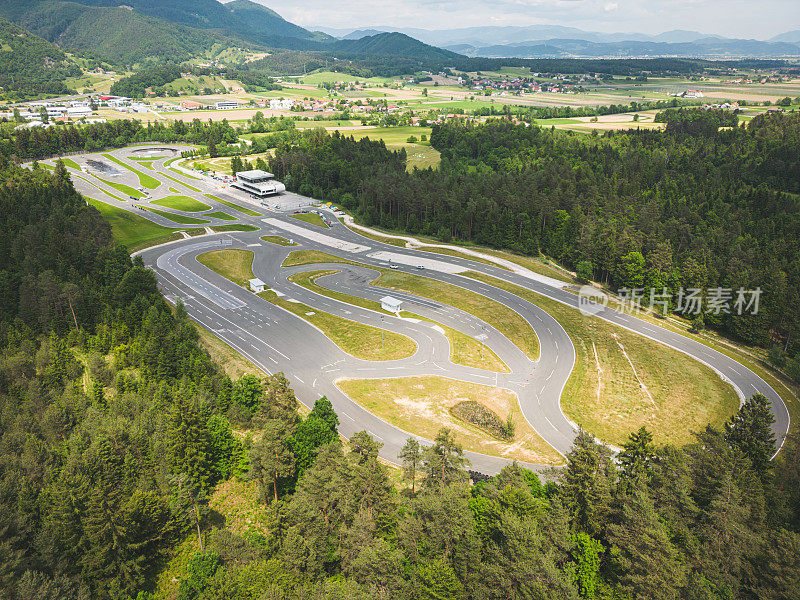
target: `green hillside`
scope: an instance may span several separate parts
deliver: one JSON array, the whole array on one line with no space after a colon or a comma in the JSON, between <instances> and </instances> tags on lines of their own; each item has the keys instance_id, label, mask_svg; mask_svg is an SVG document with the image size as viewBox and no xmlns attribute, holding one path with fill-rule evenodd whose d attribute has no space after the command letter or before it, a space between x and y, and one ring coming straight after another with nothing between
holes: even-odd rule
<instances>
[{"instance_id":1,"label":"green hillside","mask_svg":"<svg viewBox=\"0 0 800 600\"><path fill-rule=\"evenodd\" d=\"M4 19L0 19L0 86L2 90L0 97L11 100L31 98L41 95L51 95L64 94L70 91L63 81L67 78L81 75L81 69L69 60L63 51L47 41Z\"/></svg>"},{"instance_id":2,"label":"green hillside","mask_svg":"<svg viewBox=\"0 0 800 600\"><path fill-rule=\"evenodd\" d=\"M58 0L35 0L28 2L17 0L4 0L0 5L0 16L13 20L34 33L64 48L80 52L85 52L110 63L128 65L151 61L175 60L179 61L205 55L218 47L238 44L234 41L214 31L198 29L141 14L127 8L90 6Z\"/></svg>"},{"instance_id":3,"label":"green hillside","mask_svg":"<svg viewBox=\"0 0 800 600\"><path fill-rule=\"evenodd\" d=\"M464 58L459 54L423 43L407 35L396 32L388 32L366 37L356 40L340 40L335 43L335 51L351 54L372 55L392 55L408 59L432 60Z\"/></svg>"}]
</instances>

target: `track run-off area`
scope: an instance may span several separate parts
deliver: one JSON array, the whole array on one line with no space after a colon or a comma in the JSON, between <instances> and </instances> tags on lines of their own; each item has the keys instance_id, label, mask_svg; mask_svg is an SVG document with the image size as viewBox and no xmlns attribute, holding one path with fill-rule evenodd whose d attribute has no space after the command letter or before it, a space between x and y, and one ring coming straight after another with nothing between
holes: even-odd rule
<instances>
[{"instance_id":1,"label":"track run-off area","mask_svg":"<svg viewBox=\"0 0 800 600\"><path fill-rule=\"evenodd\" d=\"M704 398L701 406L689 391L681 406L659 405L637 372L638 355L626 350L634 339L693 364L728 403L762 393L770 400L775 418L774 431L779 445L790 428L789 411L774 388L743 364L693 338L631 314L604 307L594 316L580 315L575 285L537 272L488 252L444 246L433 248L412 238L389 237L339 218L312 199L288 193L261 202L236 189L186 168L180 158L183 147L169 144L132 147L71 157L68 169L76 189L102 211L120 215L118 227L145 219L154 230L136 253L155 273L164 296L173 304L181 297L190 317L268 374L284 372L301 403L310 406L323 394L331 401L340 420L339 432L346 437L364 429L382 444L381 457L394 464L408 436L427 444L440 426L450 426L463 441L474 470L492 475L513 459L534 468L562 464L581 425L611 445L621 440L603 434L603 426L612 430L621 410L608 391L620 376L598 357L599 341L619 350L630 370L624 376L639 383L627 393L638 396L633 415L661 440L659 426L670 423L689 437L687 415L713 413L715 398ZM502 440L459 418L453 407L466 400L475 401L513 423L514 435ZM562 400L580 384L598 401L591 419ZM594 340L571 338L562 312L603 338ZM388 295L402 303L398 315L380 309L381 300ZM257 295L246 284L247 276L263 280L267 290ZM302 216L320 214L331 225L321 226Z\"/></svg>"}]
</instances>

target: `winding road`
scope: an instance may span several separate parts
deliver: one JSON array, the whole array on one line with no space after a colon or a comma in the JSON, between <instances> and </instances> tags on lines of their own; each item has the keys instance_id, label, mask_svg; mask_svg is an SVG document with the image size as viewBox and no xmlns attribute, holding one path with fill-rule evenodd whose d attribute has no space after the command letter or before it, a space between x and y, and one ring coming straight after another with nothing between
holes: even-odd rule
<instances>
[{"instance_id":1,"label":"winding road","mask_svg":"<svg viewBox=\"0 0 800 600\"><path fill-rule=\"evenodd\" d=\"M163 292L169 300L183 299L189 316L268 373L285 372L299 400L308 406L324 394L331 401L341 421L340 432L346 437L364 429L382 443L381 456L394 464L409 434L371 413L342 392L335 382L342 378L380 378L433 375L504 388L516 394L526 420L561 455L568 453L578 429L561 410L560 397L575 364L575 351L569 336L559 323L543 309L507 291L462 275L466 271L481 273L530 290L577 310L579 298L561 282L484 254L484 260L497 261L498 265L391 245L365 237L327 213L332 228L325 230L290 217L295 208L312 204L313 200L292 194L268 200L269 207L260 206L240 191L222 187L215 180L190 178L190 172L163 165L179 148L163 152L155 158L150 171L132 159L132 148L112 151L116 159L163 182L151 195L151 200L174 194L174 190L213 207L204 213L222 211L236 216L236 222L256 227L257 231L213 233L178 240L137 252L156 274ZM254 251L253 273L279 294L317 310L405 335L417 344L417 352L405 359L381 362L360 360L348 354L307 321L229 281L198 262L197 255L224 247ZM433 300L369 285L391 262L394 270L439 280L486 296L514 310L530 324L540 342L539 360L533 361L493 326L464 311ZM595 316L675 349L708 365L735 388L741 399L760 392L770 399L775 417L774 431L780 444L789 428L790 416L779 394L761 378L740 363L698 341L605 306ZM404 309L480 340L502 359L512 372L498 373L451 363L449 343L441 327L429 321L388 316L325 296L287 280L294 273L324 269L339 271L315 280L323 288L375 301L388 294L403 301ZM86 161L108 161L99 154L71 157L83 167L82 173L70 168L76 188L82 193L175 229L175 224L157 214L136 209L130 202L118 200L120 193L97 179ZM286 256L294 250L316 250L360 264L318 263L293 267L281 267ZM508 459L468 451L473 470L494 474L508 463ZM260 240L265 234L291 238L299 245L285 247ZM205 193L265 214L250 216L210 198ZM117 181L138 187L137 176L118 165ZM207 219L211 226L232 223L199 213L173 212L177 214Z\"/></svg>"}]
</instances>

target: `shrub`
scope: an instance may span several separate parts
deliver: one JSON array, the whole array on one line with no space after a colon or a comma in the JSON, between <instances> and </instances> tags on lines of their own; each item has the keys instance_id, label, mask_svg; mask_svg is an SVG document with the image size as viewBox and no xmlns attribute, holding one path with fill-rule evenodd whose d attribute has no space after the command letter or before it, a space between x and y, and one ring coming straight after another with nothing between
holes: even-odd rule
<instances>
[{"instance_id":1,"label":"shrub","mask_svg":"<svg viewBox=\"0 0 800 600\"><path fill-rule=\"evenodd\" d=\"M515 427L510 414L506 422L505 422L494 412L476 401L469 400L460 402L452 407L450 411L453 416L461 420L472 424L482 429L488 433L493 437L506 441L512 441L514 438L514 431Z\"/></svg>"}]
</instances>

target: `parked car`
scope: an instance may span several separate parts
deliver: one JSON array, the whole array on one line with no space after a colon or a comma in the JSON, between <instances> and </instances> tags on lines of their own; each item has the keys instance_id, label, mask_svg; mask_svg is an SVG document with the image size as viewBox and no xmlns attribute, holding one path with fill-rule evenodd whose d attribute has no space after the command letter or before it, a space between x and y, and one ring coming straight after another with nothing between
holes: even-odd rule
<instances>
[{"instance_id":1,"label":"parked car","mask_svg":"<svg viewBox=\"0 0 800 600\"><path fill-rule=\"evenodd\" d=\"M393 269L397 269L400 267L396 264L392 264L390 268Z\"/></svg>"}]
</instances>

